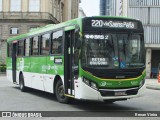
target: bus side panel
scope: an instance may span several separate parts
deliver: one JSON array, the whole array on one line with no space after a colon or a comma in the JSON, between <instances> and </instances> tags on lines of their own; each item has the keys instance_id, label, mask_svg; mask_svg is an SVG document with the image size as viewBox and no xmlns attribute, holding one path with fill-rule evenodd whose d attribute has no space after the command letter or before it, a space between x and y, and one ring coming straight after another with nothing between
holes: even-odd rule
<instances>
[{"instance_id":1,"label":"bus side panel","mask_svg":"<svg viewBox=\"0 0 160 120\"><path fill-rule=\"evenodd\" d=\"M23 74L24 78L25 86L30 87L31 87L31 72L30 74L31 70L30 66L31 68L30 63L30 57L25 57L27 58L23 58L25 59L21 61L24 61L24 65Z\"/></svg>"},{"instance_id":2,"label":"bus side panel","mask_svg":"<svg viewBox=\"0 0 160 120\"><path fill-rule=\"evenodd\" d=\"M40 90L44 90L43 81L43 74L47 73L46 72L46 58L44 57L32 57L30 58L31 62L31 82L32 88L34 88Z\"/></svg>"},{"instance_id":3,"label":"bus side panel","mask_svg":"<svg viewBox=\"0 0 160 120\"><path fill-rule=\"evenodd\" d=\"M51 61L50 56L47 56L46 59L46 75L45 73L43 84L44 82L44 91L48 92L53 93L53 84L55 76L53 69L55 69L53 67L54 59L52 60Z\"/></svg>"},{"instance_id":4,"label":"bus side panel","mask_svg":"<svg viewBox=\"0 0 160 120\"><path fill-rule=\"evenodd\" d=\"M47 64L46 64L48 69L47 70L47 76L45 80L44 81L44 87L45 91L53 93L54 91L54 82L56 75L60 76L63 83L64 79L64 75L62 74L64 74L63 70L64 72L63 62L62 64L63 60L64 57L60 56L50 56L48 57L47 58ZM56 60L61 61L62 59L62 62L56 63L55 62Z\"/></svg>"}]
</instances>

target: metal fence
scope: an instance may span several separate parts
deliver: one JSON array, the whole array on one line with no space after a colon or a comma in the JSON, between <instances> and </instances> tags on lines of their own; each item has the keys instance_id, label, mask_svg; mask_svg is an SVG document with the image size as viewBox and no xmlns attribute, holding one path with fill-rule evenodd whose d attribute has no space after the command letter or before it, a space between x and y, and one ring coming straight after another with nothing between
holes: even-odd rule
<instances>
[{"instance_id":1,"label":"metal fence","mask_svg":"<svg viewBox=\"0 0 160 120\"><path fill-rule=\"evenodd\" d=\"M143 23L144 24L148 24L155 25L160 24L160 18L159 20L160 16L160 7L145 7L147 8L141 7L132 7L128 9L128 16L134 18L141 20Z\"/></svg>"},{"instance_id":2,"label":"metal fence","mask_svg":"<svg viewBox=\"0 0 160 120\"><path fill-rule=\"evenodd\" d=\"M137 7L133 8L129 8L128 11L128 15L129 17L141 20L143 23L144 24L148 24L149 23L148 14L149 16L148 8L140 8Z\"/></svg>"},{"instance_id":3,"label":"metal fence","mask_svg":"<svg viewBox=\"0 0 160 120\"><path fill-rule=\"evenodd\" d=\"M145 38L145 43L150 44L160 44L160 26L144 26Z\"/></svg>"},{"instance_id":4,"label":"metal fence","mask_svg":"<svg viewBox=\"0 0 160 120\"><path fill-rule=\"evenodd\" d=\"M130 7L135 6L159 6L160 4L160 0L129 0L129 5Z\"/></svg>"},{"instance_id":5,"label":"metal fence","mask_svg":"<svg viewBox=\"0 0 160 120\"><path fill-rule=\"evenodd\" d=\"M141 20L144 26L145 36L145 43L150 44L160 44L160 18L159 20L160 16L160 0L129 0L128 15L129 17Z\"/></svg>"},{"instance_id":6,"label":"metal fence","mask_svg":"<svg viewBox=\"0 0 160 120\"><path fill-rule=\"evenodd\" d=\"M160 5L159 7L151 8L150 9L150 19L149 17L150 21L150 24L155 24L155 25L159 24L160 26Z\"/></svg>"}]
</instances>

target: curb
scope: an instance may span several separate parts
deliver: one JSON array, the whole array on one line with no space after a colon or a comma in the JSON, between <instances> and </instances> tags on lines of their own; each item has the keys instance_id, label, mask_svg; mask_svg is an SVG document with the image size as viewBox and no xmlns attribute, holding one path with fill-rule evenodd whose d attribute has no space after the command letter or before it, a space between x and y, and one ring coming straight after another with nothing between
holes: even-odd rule
<instances>
[{"instance_id":1,"label":"curb","mask_svg":"<svg viewBox=\"0 0 160 120\"><path fill-rule=\"evenodd\" d=\"M160 90L160 85L154 86L156 85L146 85L146 88L149 89L156 90Z\"/></svg>"}]
</instances>

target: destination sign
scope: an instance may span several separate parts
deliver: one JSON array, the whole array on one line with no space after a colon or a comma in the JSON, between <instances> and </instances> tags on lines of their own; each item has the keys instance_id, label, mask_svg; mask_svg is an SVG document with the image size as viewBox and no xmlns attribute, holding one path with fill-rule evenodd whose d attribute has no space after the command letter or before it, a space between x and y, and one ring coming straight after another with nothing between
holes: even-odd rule
<instances>
[{"instance_id":1,"label":"destination sign","mask_svg":"<svg viewBox=\"0 0 160 120\"><path fill-rule=\"evenodd\" d=\"M106 58L90 58L90 65L108 65L108 59Z\"/></svg>"},{"instance_id":2,"label":"destination sign","mask_svg":"<svg viewBox=\"0 0 160 120\"><path fill-rule=\"evenodd\" d=\"M137 23L136 22L128 21L124 21L110 20L91 20L91 25L92 27L103 28L117 28L132 29L137 29Z\"/></svg>"}]
</instances>

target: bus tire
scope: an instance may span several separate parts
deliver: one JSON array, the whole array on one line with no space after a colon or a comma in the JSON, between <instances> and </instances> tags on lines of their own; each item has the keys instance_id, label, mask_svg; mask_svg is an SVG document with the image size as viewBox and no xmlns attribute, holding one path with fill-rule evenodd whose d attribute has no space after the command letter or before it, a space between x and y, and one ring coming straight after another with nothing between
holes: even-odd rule
<instances>
[{"instance_id":1,"label":"bus tire","mask_svg":"<svg viewBox=\"0 0 160 120\"><path fill-rule=\"evenodd\" d=\"M23 74L20 74L19 81L19 85L20 89L22 92L26 92L27 91L27 87L25 87Z\"/></svg>"},{"instance_id":2,"label":"bus tire","mask_svg":"<svg viewBox=\"0 0 160 120\"><path fill-rule=\"evenodd\" d=\"M69 102L69 98L68 97L64 95L64 88L63 84L61 80L59 80L56 82L55 89L55 93L57 100L61 103L68 103Z\"/></svg>"}]
</instances>

